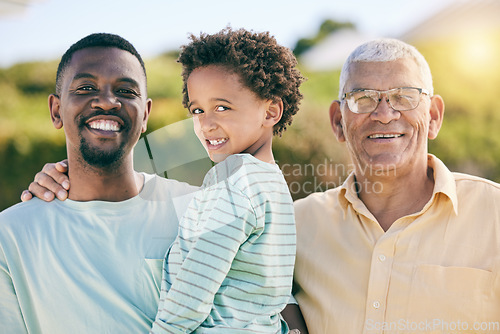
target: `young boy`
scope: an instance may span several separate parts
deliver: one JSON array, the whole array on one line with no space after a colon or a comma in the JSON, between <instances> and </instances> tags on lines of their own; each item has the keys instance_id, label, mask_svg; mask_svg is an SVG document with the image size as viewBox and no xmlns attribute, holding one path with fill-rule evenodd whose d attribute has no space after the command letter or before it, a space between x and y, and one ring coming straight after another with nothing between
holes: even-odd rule
<instances>
[{"instance_id":1,"label":"young boy","mask_svg":"<svg viewBox=\"0 0 500 334\"><path fill-rule=\"evenodd\" d=\"M295 255L295 229L292 200L285 180L279 168L274 162L272 150L272 134L281 134L290 123L302 97L299 87L303 79L296 67L296 60L290 50L277 44L276 40L267 33L253 33L242 29L234 31L228 28L212 35L191 36L192 42L183 48L178 60L183 66L183 102L193 117L195 132L212 160L219 163L207 173L201 189L194 197L180 223L179 235L166 255L159 308L151 333L288 333L288 327L279 315L290 299Z\"/></svg>"}]
</instances>

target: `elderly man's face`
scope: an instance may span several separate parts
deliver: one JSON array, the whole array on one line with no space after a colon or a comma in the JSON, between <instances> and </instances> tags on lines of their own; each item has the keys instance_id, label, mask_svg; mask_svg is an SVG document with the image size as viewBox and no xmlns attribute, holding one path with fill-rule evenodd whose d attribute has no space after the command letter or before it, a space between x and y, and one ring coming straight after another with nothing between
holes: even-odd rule
<instances>
[{"instance_id":1,"label":"elderly man's face","mask_svg":"<svg viewBox=\"0 0 500 334\"><path fill-rule=\"evenodd\" d=\"M419 106L412 110L402 111L396 111L388 104L386 95L382 95L380 104L372 113L364 114L356 114L350 111L345 100L341 104L341 117L338 128L341 133L337 133L333 119L334 130L341 141L346 141L353 162L358 166L357 174L365 172L371 172L379 170L391 170L395 168L400 171L406 168L409 172L418 165L426 164L428 139L436 136L440 126L436 129L432 124L435 117L431 111L433 103L427 95L421 95ZM413 59L401 59L396 61L386 62L365 62L353 63L349 79L346 84L345 93L357 89L387 90L400 87L409 87L424 88L419 68Z\"/></svg>"}]
</instances>

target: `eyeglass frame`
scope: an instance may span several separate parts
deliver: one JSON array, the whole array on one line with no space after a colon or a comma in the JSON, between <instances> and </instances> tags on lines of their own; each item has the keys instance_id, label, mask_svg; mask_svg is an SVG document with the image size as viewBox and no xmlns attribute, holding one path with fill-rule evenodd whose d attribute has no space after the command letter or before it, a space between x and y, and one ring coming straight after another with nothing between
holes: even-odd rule
<instances>
[{"instance_id":1,"label":"eyeglass frame","mask_svg":"<svg viewBox=\"0 0 500 334\"><path fill-rule=\"evenodd\" d=\"M350 111L356 114L367 114L371 113L377 109L379 105L382 100L381 96L384 94L386 95L387 101L390 107L396 111L407 111L416 109L419 106L422 94L424 94L430 97L430 92L424 88L410 87L398 87L383 91L371 89L356 89L343 94L341 101L346 101L348 107ZM362 92L365 91L372 91L378 93L378 101L374 109L368 112L354 112L349 105L349 101L346 99L347 95L357 92ZM410 109L399 110L394 108L389 98L388 97L387 93L399 89L415 89L419 91L419 98L418 102L416 106Z\"/></svg>"}]
</instances>

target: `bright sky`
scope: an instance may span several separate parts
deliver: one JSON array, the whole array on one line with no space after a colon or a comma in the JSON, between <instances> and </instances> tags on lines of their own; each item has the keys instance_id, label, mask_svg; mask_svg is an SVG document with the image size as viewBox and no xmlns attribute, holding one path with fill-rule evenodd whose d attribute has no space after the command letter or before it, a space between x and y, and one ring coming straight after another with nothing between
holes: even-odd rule
<instances>
[{"instance_id":1,"label":"bright sky","mask_svg":"<svg viewBox=\"0 0 500 334\"><path fill-rule=\"evenodd\" d=\"M451 2L460 0L276 0L123 0L116 1L106 0L88 0L82 1L60 0L38 0L21 13L8 14L0 16L0 67L7 67L17 62L36 60L58 59L70 45L86 35L96 32L105 32L116 33L129 40L145 58L152 57L164 51L175 50L187 42L189 33L199 34L200 32L215 33L229 24L234 28L242 27L256 31L270 31L281 44L293 48L299 38L312 36L325 19L354 22L360 31L382 36L396 37ZM9 2L11 0L0 0L0 4Z\"/></svg>"}]
</instances>

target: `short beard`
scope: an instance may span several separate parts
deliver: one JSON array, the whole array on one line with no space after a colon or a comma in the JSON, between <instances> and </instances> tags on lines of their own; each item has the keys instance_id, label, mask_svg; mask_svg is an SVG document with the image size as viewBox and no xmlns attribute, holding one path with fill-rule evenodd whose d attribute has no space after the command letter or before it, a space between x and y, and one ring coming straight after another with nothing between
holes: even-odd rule
<instances>
[{"instance_id":1,"label":"short beard","mask_svg":"<svg viewBox=\"0 0 500 334\"><path fill-rule=\"evenodd\" d=\"M86 163L93 167L103 169L108 169L111 167L116 167L122 163L122 159L125 153L124 147L126 143L124 141L117 149L110 151L105 151L101 150L97 147L92 146L82 137L80 140L80 149L81 155Z\"/></svg>"}]
</instances>

